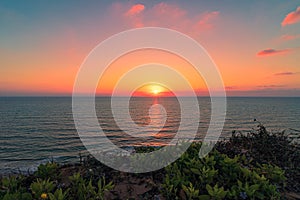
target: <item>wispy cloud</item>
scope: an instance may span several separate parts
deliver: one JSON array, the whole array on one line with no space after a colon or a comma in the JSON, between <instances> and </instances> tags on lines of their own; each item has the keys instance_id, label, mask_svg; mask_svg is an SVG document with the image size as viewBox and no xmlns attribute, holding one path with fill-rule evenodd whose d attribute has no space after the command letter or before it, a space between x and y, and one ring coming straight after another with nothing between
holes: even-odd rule
<instances>
[{"instance_id":1,"label":"wispy cloud","mask_svg":"<svg viewBox=\"0 0 300 200\"><path fill-rule=\"evenodd\" d=\"M239 87L233 86L226 86L225 89L228 90L234 90L238 88Z\"/></svg>"},{"instance_id":2,"label":"wispy cloud","mask_svg":"<svg viewBox=\"0 0 300 200\"><path fill-rule=\"evenodd\" d=\"M298 72L292 72L286 71L288 72L282 72L273 74L276 76L288 76L298 74Z\"/></svg>"},{"instance_id":3,"label":"wispy cloud","mask_svg":"<svg viewBox=\"0 0 300 200\"><path fill-rule=\"evenodd\" d=\"M128 4L122 3L118 4L118 11L123 10L123 18L130 26L134 27L155 26L159 26L163 27L170 28L189 34L194 35L199 35L201 32L213 29L214 27L214 21L217 20L220 14L218 11L208 11L191 16L188 11L180 7L178 4L162 2L150 7L148 7L142 4L137 4L128 6Z\"/></svg>"},{"instance_id":4,"label":"wispy cloud","mask_svg":"<svg viewBox=\"0 0 300 200\"><path fill-rule=\"evenodd\" d=\"M127 11L125 15L127 16L131 16L141 13L145 8L146 7L142 4L136 4L134 5Z\"/></svg>"},{"instance_id":5,"label":"wispy cloud","mask_svg":"<svg viewBox=\"0 0 300 200\"><path fill-rule=\"evenodd\" d=\"M211 11L213 12L207 12L202 15L200 19L197 23L197 26L199 26L199 28L206 29L210 29L214 26L211 24L211 20L212 21L218 17L220 13L221 12L215 11Z\"/></svg>"},{"instance_id":6,"label":"wispy cloud","mask_svg":"<svg viewBox=\"0 0 300 200\"><path fill-rule=\"evenodd\" d=\"M300 38L300 34L294 35L284 34L286 35L281 36L281 39L287 41L288 40L292 40Z\"/></svg>"},{"instance_id":7,"label":"wispy cloud","mask_svg":"<svg viewBox=\"0 0 300 200\"><path fill-rule=\"evenodd\" d=\"M145 6L142 4L134 4L136 5L132 5L128 11L124 14L125 18L128 18L131 22L133 26L133 27L138 28L143 27L144 25L143 21L143 17L142 13L145 9Z\"/></svg>"},{"instance_id":8,"label":"wispy cloud","mask_svg":"<svg viewBox=\"0 0 300 200\"><path fill-rule=\"evenodd\" d=\"M266 88L264 89L271 88L282 88L287 86L285 85L279 85L271 84L269 85L259 85L256 87L261 88Z\"/></svg>"},{"instance_id":9,"label":"wispy cloud","mask_svg":"<svg viewBox=\"0 0 300 200\"><path fill-rule=\"evenodd\" d=\"M282 54L290 53L292 50L293 49L284 49L280 50L272 49L264 49L266 50L259 51L257 54L257 56L268 56Z\"/></svg>"},{"instance_id":10,"label":"wispy cloud","mask_svg":"<svg viewBox=\"0 0 300 200\"><path fill-rule=\"evenodd\" d=\"M250 96L254 97L261 96L267 96L272 97L277 96L281 96L292 97L290 96L300 97L300 89L298 88L258 88L259 89L245 90L239 90L227 91L227 96Z\"/></svg>"},{"instance_id":11,"label":"wispy cloud","mask_svg":"<svg viewBox=\"0 0 300 200\"><path fill-rule=\"evenodd\" d=\"M284 26L294 24L300 22L300 5L296 10L296 11L291 12L288 14L286 16L282 22L281 25Z\"/></svg>"}]
</instances>

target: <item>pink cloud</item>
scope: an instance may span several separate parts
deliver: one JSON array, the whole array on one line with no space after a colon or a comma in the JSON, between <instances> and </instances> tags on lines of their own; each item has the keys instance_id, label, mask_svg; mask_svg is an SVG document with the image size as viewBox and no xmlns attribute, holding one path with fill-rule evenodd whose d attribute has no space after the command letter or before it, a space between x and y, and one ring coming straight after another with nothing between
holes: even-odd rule
<instances>
[{"instance_id":1,"label":"pink cloud","mask_svg":"<svg viewBox=\"0 0 300 200\"><path fill-rule=\"evenodd\" d=\"M281 25L284 26L294 24L300 22L300 5L296 10L296 11L291 12L288 14L286 16L282 22Z\"/></svg>"},{"instance_id":2,"label":"pink cloud","mask_svg":"<svg viewBox=\"0 0 300 200\"><path fill-rule=\"evenodd\" d=\"M228 90L235 90L239 87L235 86L226 86L225 89Z\"/></svg>"},{"instance_id":3,"label":"pink cloud","mask_svg":"<svg viewBox=\"0 0 300 200\"><path fill-rule=\"evenodd\" d=\"M276 50L274 49L266 49L264 50L263 50L257 53L257 56L268 56L281 54L285 54L291 52L291 49Z\"/></svg>"},{"instance_id":4,"label":"pink cloud","mask_svg":"<svg viewBox=\"0 0 300 200\"><path fill-rule=\"evenodd\" d=\"M165 16L169 15L172 18L180 18L186 15L186 11L182 9L176 5L174 4L170 4L162 2L158 4L156 4L153 8L153 12L158 16Z\"/></svg>"},{"instance_id":5,"label":"pink cloud","mask_svg":"<svg viewBox=\"0 0 300 200\"><path fill-rule=\"evenodd\" d=\"M143 11L145 10L145 6L142 4L136 4L132 6L131 6L129 10L125 13L125 18L129 19L129 23L135 28L137 28L144 27L143 18Z\"/></svg>"},{"instance_id":6,"label":"pink cloud","mask_svg":"<svg viewBox=\"0 0 300 200\"><path fill-rule=\"evenodd\" d=\"M288 76L297 74L297 72L292 72L286 71L288 72L282 72L274 74L276 76Z\"/></svg>"},{"instance_id":7,"label":"pink cloud","mask_svg":"<svg viewBox=\"0 0 300 200\"><path fill-rule=\"evenodd\" d=\"M214 11L212 12L207 12L201 15L201 16L198 22L197 23L198 28L203 29L211 29L213 27L211 23L209 23L218 17L220 13L218 11Z\"/></svg>"},{"instance_id":8,"label":"pink cloud","mask_svg":"<svg viewBox=\"0 0 300 200\"><path fill-rule=\"evenodd\" d=\"M273 84L269 85L259 85L256 87L263 88L282 88L287 86L285 85L278 85Z\"/></svg>"},{"instance_id":9,"label":"pink cloud","mask_svg":"<svg viewBox=\"0 0 300 200\"><path fill-rule=\"evenodd\" d=\"M146 24L149 26L160 26L175 29L177 30L181 28L185 29L189 22L186 15L187 12L178 6L174 4L172 4L161 2L161 3L154 5L151 10L147 13Z\"/></svg>"},{"instance_id":10,"label":"pink cloud","mask_svg":"<svg viewBox=\"0 0 300 200\"><path fill-rule=\"evenodd\" d=\"M145 6L142 4L136 4L134 5L127 11L125 15L130 16L131 16L141 13L143 10L144 12Z\"/></svg>"},{"instance_id":11,"label":"pink cloud","mask_svg":"<svg viewBox=\"0 0 300 200\"><path fill-rule=\"evenodd\" d=\"M190 35L199 35L201 32L213 29L214 25L213 22L217 19L219 15L218 11L205 12L201 14L192 16L184 9L183 9L176 4L163 2L156 4L152 7L147 7L147 11L144 5L138 4L132 6L124 11L123 18L126 22L126 23L132 27L156 26L174 29ZM123 3L124 7L127 6Z\"/></svg>"},{"instance_id":12,"label":"pink cloud","mask_svg":"<svg viewBox=\"0 0 300 200\"><path fill-rule=\"evenodd\" d=\"M292 40L300 38L300 34L296 35L289 35L288 34L281 36L282 41L283 40L287 40L285 41L289 40Z\"/></svg>"}]
</instances>

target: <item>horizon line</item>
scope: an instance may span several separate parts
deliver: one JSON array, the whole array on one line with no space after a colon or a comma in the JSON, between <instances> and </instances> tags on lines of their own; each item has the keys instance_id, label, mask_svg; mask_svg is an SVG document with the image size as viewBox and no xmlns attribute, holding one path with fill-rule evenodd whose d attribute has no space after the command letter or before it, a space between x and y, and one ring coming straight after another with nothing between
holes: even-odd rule
<instances>
[{"instance_id":1,"label":"horizon line","mask_svg":"<svg viewBox=\"0 0 300 200\"><path fill-rule=\"evenodd\" d=\"M284 98L300 98L300 96L283 96L275 95L261 96L257 95L257 96L235 95L217 96L202 95L198 95L195 97L241 97L258 98L256 97L271 98L277 97ZM72 97L72 95L0 95L0 98L11 97ZM176 98L178 97L176 96L132 96L122 95L118 95L113 97L127 97L144 98ZM105 98L112 97L113 96L107 95L95 95L95 97L107 97ZM194 97L194 96L184 95L180 96L177 96L179 97ZM89 97L89 95L81 95L77 97Z\"/></svg>"}]
</instances>

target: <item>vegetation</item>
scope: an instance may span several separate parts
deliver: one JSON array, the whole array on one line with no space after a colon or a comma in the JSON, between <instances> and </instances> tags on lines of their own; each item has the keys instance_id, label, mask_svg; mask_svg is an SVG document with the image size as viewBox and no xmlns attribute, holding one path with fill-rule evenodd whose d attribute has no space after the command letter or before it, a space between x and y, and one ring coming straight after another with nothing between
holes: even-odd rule
<instances>
[{"instance_id":1,"label":"vegetation","mask_svg":"<svg viewBox=\"0 0 300 200\"><path fill-rule=\"evenodd\" d=\"M163 183L163 189L165 196L169 199L223 199L225 198L230 199L279 199L280 197L279 188L284 186L285 178L283 170L275 166L269 165L250 167L250 161L244 156L235 156L234 158L230 158L226 155L222 154L215 150L203 159L197 157L199 149L201 145L198 143L194 143L188 151L181 156L181 158L174 163L166 167L166 177Z\"/></svg>"},{"instance_id":2,"label":"vegetation","mask_svg":"<svg viewBox=\"0 0 300 200\"><path fill-rule=\"evenodd\" d=\"M227 155L231 158L238 155L244 155L247 159L252 161L249 167L252 167L257 164L260 164L262 169L265 168L269 164L277 166L285 171L286 181L286 185L285 190L300 193L300 156L299 135L296 137L291 134L289 136L285 131L279 132L269 132L262 123L258 123L257 128L248 133L245 133L233 131L232 136L228 141L222 141L218 142L215 148L219 151Z\"/></svg>"},{"instance_id":3,"label":"vegetation","mask_svg":"<svg viewBox=\"0 0 300 200\"><path fill-rule=\"evenodd\" d=\"M0 184L0 199L13 199L38 200L42 199L57 200L76 199L80 200L85 199L175 199L271 199L287 199L286 192L299 193L299 166L300 160L298 144L293 142L284 132L278 133L269 133L263 125L259 124L258 129L246 134L233 132L232 137L228 140L218 142L214 150L202 160L197 156L202 143L193 143L185 153L175 162L161 170L142 174L131 174L116 171L105 166L91 156L86 157L83 163L65 165L61 166L53 162L40 165L35 173L28 175L22 175L2 177ZM147 152L156 150L150 147L138 147L135 152Z\"/></svg>"}]
</instances>

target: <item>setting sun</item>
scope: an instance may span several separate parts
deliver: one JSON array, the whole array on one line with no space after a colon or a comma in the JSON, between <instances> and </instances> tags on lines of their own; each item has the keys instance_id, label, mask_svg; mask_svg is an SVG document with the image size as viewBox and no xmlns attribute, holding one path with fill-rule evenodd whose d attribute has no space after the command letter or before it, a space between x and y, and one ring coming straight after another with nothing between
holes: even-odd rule
<instances>
[{"instance_id":1,"label":"setting sun","mask_svg":"<svg viewBox=\"0 0 300 200\"><path fill-rule=\"evenodd\" d=\"M152 87L150 89L151 93L155 95L159 95L161 92L165 91L165 88L159 85L153 85L149 86Z\"/></svg>"},{"instance_id":2,"label":"setting sun","mask_svg":"<svg viewBox=\"0 0 300 200\"><path fill-rule=\"evenodd\" d=\"M159 93L159 91L157 90L153 90L153 92L155 95Z\"/></svg>"},{"instance_id":3,"label":"setting sun","mask_svg":"<svg viewBox=\"0 0 300 200\"><path fill-rule=\"evenodd\" d=\"M172 91L171 91L167 88L162 85L161 85L158 83L151 83L144 85L133 92L132 96L144 96L148 97L155 96L167 97L172 96L174 95Z\"/></svg>"}]
</instances>

